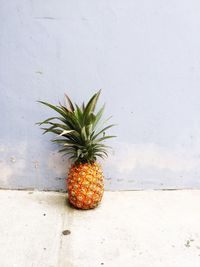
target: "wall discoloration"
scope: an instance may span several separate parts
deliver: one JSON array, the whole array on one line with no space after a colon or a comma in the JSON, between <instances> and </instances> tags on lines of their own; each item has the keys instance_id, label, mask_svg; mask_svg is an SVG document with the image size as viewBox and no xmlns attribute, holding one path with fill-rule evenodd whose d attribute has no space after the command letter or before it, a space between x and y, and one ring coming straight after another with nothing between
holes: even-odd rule
<instances>
[{"instance_id":1,"label":"wall discoloration","mask_svg":"<svg viewBox=\"0 0 200 267\"><path fill-rule=\"evenodd\" d=\"M56 175L57 176L62 176L64 174L66 177L67 175L70 162L66 159L68 158L61 156L63 155L57 152L58 151L54 151L52 152L51 152L47 160L47 165L49 170L53 171Z\"/></svg>"},{"instance_id":2,"label":"wall discoloration","mask_svg":"<svg viewBox=\"0 0 200 267\"><path fill-rule=\"evenodd\" d=\"M168 170L174 172L189 172L200 167L200 149L198 153L197 148L195 154L194 151L190 151L178 145L173 148L169 148L155 144L151 143L141 144L134 144L122 142L116 144L115 147L116 153L110 156L106 164L111 168L117 170L121 175L133 172L137 168L154 168L160 170Z\"/></svg>"},{"instance_id":3,"label":"wall discoloration","mask_svg":"<svg viewBox=\"0 0 200 267\"><path fill-rule=\"evenodd\" d=\"M3 162L0 162L0 166L1 178L1 187L6 186L4 187L9 186L9 178L10 178L12 174L12 170L8 165Z\"/></svg>"},{"instance_id":4,"label":"wall discoloration","mask_svg":"<svg viewBox=\"0 0 200 267\"><path fill-rule=\"evenodd\" d=\"M35 160L33 161L32 161L36 170L37 169L39 168L39 161Z\"/></svg>"},{"instance_id":5,"label":"wall discoloration","mask_svg":"<svg viewBox=\"0 0 200 267\"><path fill-rule=\"evenodd\" d=\"M191 188L200 187L199 172L200 174L200 162L199 151L197 147L190 151L188 149L178 145L172 148L163 147L156 144L133 144L122 142L115 142L114 147L116 152L110 155L109 159L104 163L104 167L106 174L109 178L112 169L112 175L115 179L106 180L107 187L113 189L118 188L126 190L133 189L155 189L162 188L160 189L171 188Z\"/></svg>"},{"instance_id":6,"label":"wall discoloration","mask_svg":"<svg viewBox=\"0 0 200 267\"><path fill-rule=\"evenodd\" d=\"M13 162L12 160L11 162L7 161L0 162L0 178L1 176L0 183L0 188L3 187L7 188L12 187L12 185L17 173L17 177L19 175L24 175L25 167L25 163L23 159L18 159L20 160Z\"/></svg>"}]
</instances>

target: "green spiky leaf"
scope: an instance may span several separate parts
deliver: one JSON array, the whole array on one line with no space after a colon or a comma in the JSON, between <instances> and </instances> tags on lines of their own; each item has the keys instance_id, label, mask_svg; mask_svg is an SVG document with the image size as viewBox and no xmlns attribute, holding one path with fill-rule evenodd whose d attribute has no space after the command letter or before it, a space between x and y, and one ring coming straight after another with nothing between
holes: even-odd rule
<instances>
[{"instance_id":1,"label":"green spiky leaf","mask_svg":"<svg viewBox=\"0 0 200 267\"><path fill-rule=\"evenodd\" d=\"M76 104L73 104L69 97L65 95L68 105L63 105L60 103L56 106L44 101L37 101L40 103L52 109L61 116L57 117L51 117L41 122L37 123L39 125L45 125L45 127L42 127L43 133L50 133L56 135L58 138L52 140L52 142L56 143L61 146L60 152L71 156L70 158L78 162L94 162L99 157L104 158L108 155L106 150L110 147L101 142L116 136L106 134L107 130L114 126L114 124L109 125L102 127L108 119L100 126L100 122L105 108L105 104L96 114L95 110L100 94L101 90L92 96L86 105L84 103L80 106Z\"/></svg>"}]
</instances>

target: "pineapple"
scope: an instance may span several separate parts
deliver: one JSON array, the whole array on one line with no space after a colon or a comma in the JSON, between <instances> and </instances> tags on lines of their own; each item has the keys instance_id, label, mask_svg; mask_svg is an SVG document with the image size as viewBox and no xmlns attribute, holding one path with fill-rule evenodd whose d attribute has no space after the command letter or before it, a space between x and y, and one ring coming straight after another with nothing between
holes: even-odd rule
<instances>
[{"instance_id":1,"label":"pineapple","mask_svg":"<svg viewBox=\"0 0 200 267\"><path fill-rule=\"evenodd\" d=\"M59 116L49 118L37 124L47 126L42 128L45 133L54 133L58 137L50 141L60 144L62 146L59 152L69 155L71 160L73 161L68 174L67 181L68 196L70 204L79 209L91 209L96 207L100 202L102 198L104 190L104 180L102 170L100 164L96 162L99 157L104 158L108 155L107 150L108 146L104 144L104 140L115 136L106 135L105 131L114 126L114 124L108 125L104 125L107 120L101 126L99 125L104 111L105 105L97 112L95 113L96 105L101 91L95 93L86 105L83 103L81 107L72 103L69 97L65 95L68 105L62 105L60 102L58 106L55 106L46 102L40 101L39 102L51 108L57 112Z\"/></svg>"}]
</instances>

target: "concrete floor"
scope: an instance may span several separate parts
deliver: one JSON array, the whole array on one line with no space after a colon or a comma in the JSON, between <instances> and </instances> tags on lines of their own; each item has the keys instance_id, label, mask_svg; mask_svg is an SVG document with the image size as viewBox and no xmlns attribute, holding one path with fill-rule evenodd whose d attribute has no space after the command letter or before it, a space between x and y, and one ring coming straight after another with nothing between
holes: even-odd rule
<instances>
[{"instance_id":1,"label":"concrete floor","mask_svg":"<svg viewBox=\"0 0 200 267\"><path fill-rule=\"evenodd\" d=\"M96 267L100 266L117 267L196 267L200 267L200 191L195 190L185 191L143 191L121 192L106 192L101 206L95 210L85 211L80 211L70 208L66 202L66 195L62 193L48 192L12 191L0 190L0 267Z\"/></svg>"}]
</instances>

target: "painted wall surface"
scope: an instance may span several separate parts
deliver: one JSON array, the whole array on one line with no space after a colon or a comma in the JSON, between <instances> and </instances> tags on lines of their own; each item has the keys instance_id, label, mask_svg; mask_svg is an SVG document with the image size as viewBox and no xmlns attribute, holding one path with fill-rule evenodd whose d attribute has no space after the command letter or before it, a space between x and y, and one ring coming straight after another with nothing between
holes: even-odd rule
<instances>
[{"instance_id":1,"label":"painted wall surface","mask_svg":"<svg viewBox=\"0 0 200 267\"><path fill-rule=\"evenodd\" d=\"M65 179L69 162L57 154L57 147L49 142L52 136L42 135L35 123L54 114L52 111L38 104L35 100L45 100L55 104L63 99L64 91L78 103L86 100L99 89L103 89L100 104L107 103L107 114L113 114L113 122L120 124L111 132L118 135L117 139L109 143L114 146L107 161L103 163L107 189L196 188L200 188L200 31L200 1L173 0L165 1L155 0L151 1L145 0L108 0L96 1L92 0L60 1L22 0L8 1L0 0L0 115L0 188L11 188L65 189Z\"/></svg>"}]
</instances>

